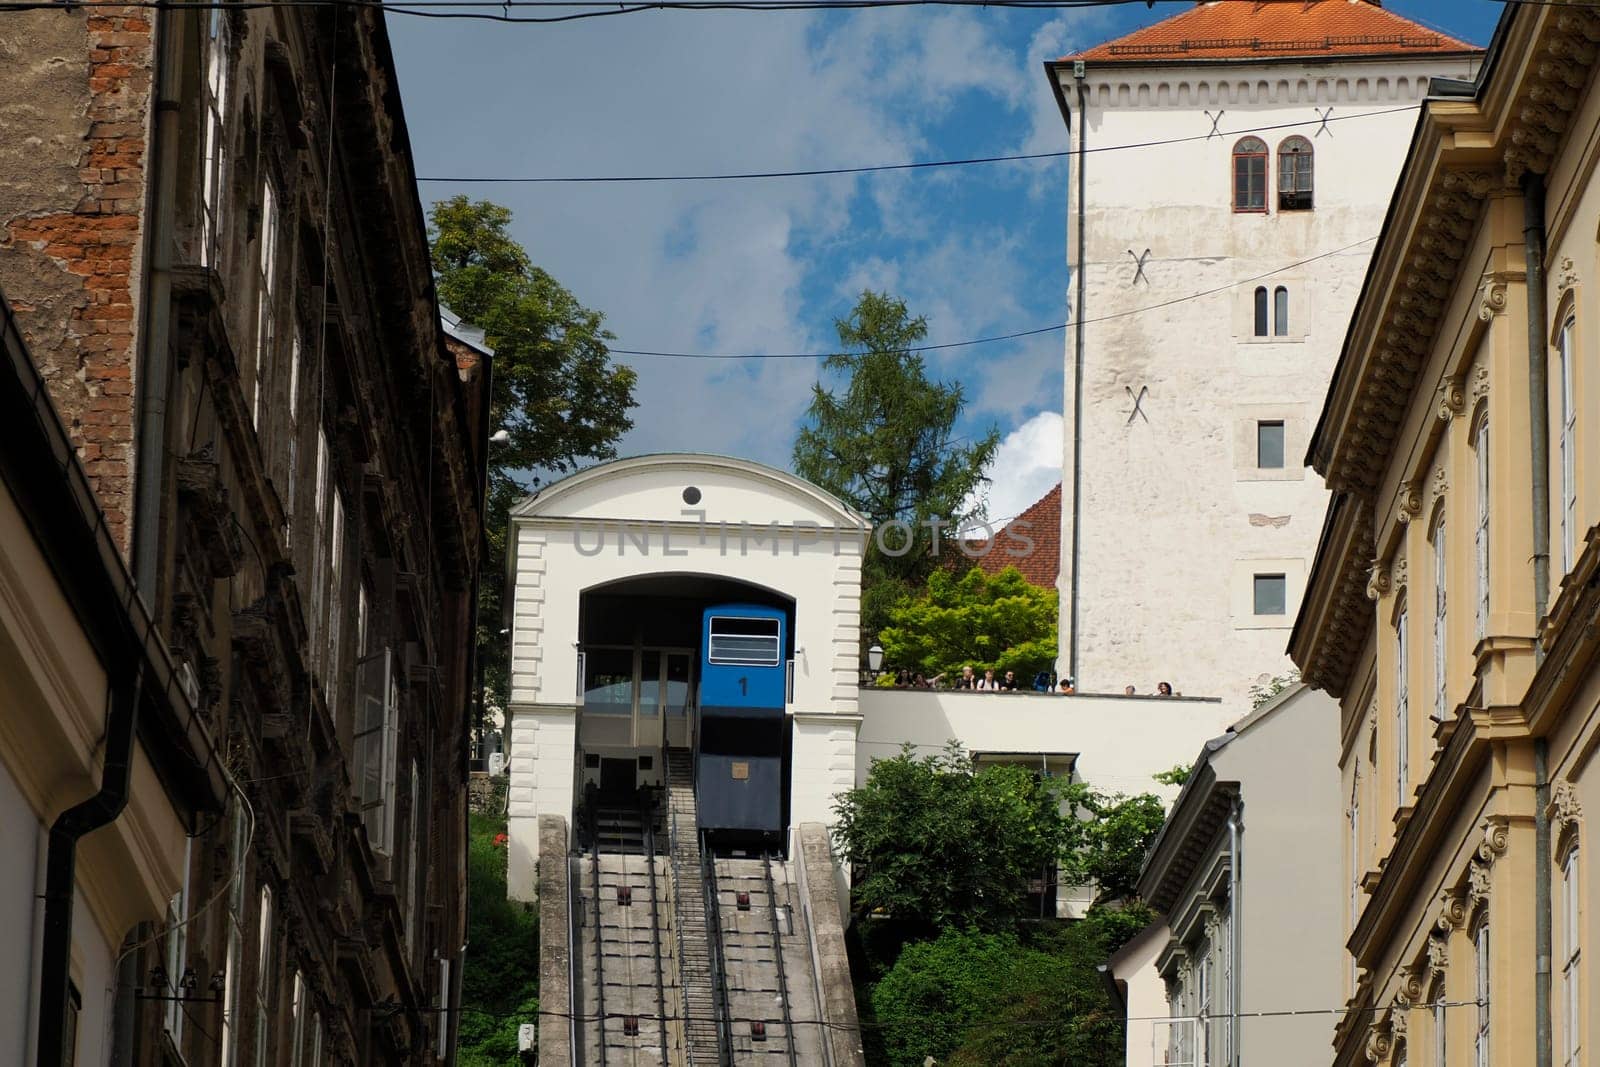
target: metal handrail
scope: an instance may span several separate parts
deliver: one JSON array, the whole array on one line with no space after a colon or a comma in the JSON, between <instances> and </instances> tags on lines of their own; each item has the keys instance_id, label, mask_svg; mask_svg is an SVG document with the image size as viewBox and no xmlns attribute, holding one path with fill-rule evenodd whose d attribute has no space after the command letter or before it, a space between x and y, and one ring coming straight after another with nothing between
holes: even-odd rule
<instances>
[{"instance_id":1,"label":"metal handrail","mask_svg":"<svg viewBox=\"0 0 1600 1067\"><path fill-rule=\"evenodd\" d=\"M675 897L673 929L680 975L680 1007L684 1006L683 994L682 969L685 952L682 927L676 917L676 887L682 884L682 874L677 850L675 846L678 830L678 817L671 801L671 748L664 746L664 753L667 761L666 774L669 842L668 856L672 871ZM677 1036L678 1047L684 1063L692 1063L692 1055L688 1043L686 1010L681 1020Z\"/></svg>"},{"instance_id":2,"label":"metal handrail","mask_svg":"<svg viewBox=\"0 0 1600 1067\"><path fill-rule=\"evenodd\" d=\"M763 851L763 869L769 907L769 917L773 940L781 1009L789 1063L793 1067L797 1067L797 1062L794 1027L790 1007L790 997L784 961L781 926L779 918L775 884L772 872L770 851Z\"/></svg>"},{"instance_id":3,"label":"metal handrail","mask_svg":"<svg viewBox=\"0 0 1600 1067\"><path fill-rule=\"evenodd\" d=\"M591 840L591 881L594 895L593 904L595 949L595 970L597 1042L600 1067L605 1067L607 1058L605 1031L606 1015L603 970L603 933L601 921L601 891L598 835L596 833Z\"/></svg>"},{"instance_id":4,"label":"metal handrail","mask_svg":"<svg viewBox=\"0 0 1600 1067\"><path fill-rule=\"evenodd\" d=\"M707 847L706 836L702 830L699 835L702 866L702 876L705 888L705 906L714 996L718 1008L717 1016L719 1060L725 1067L732 1064L732 1021L727 988L725 962L722 951L722 930L714 858Z\"/></svg>"},{"instance_id":5,"label":"metal handrail","mask_svg":"<svg viewBox=\"0 0 1600 1067\"><path fill-rule=\"evenodd\" d=\"M651 900L652 944L656 991L659 1040L663 1067L669 1064L664 978L661 948L661 931L656 870L654 865L655 845L653 828L654 814L641 793L640 807L644 830L644 847L647 863L648 881Z\"/></svg>"}]
</instances>

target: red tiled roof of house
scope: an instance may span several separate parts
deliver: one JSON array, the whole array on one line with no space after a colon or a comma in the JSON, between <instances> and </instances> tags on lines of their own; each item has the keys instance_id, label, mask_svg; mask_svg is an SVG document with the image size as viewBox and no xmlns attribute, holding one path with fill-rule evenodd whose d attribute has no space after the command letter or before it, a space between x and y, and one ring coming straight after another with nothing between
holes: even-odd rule
<instances>
[{"instance_id":1,"label":"red tiled roof of house","mask_svg":"<svg viewBox=\"0 0 1600 1067\"><path fill-rule=\"evenodd\" d=\"M971 562L989 574L996 574L1008 566L1015 566L1029 583L1042 588L1056 589L1060 564L1060 535L1062 510L1062 486L1059 482L1046 495L1019 514L997 536L993 550ZM1021 537L1024 533L1033 547L1023 555L1010 555L1012 551L1022 551L1027 548ZM981 551L984 541L972 541L969 551Z\"/></svg>"},{"instance_id":2,"label":"red tiled roof of house","mask_svg":"<svg viewBox=\"0 0 1600 1067\"><path fill-rule=\"evenodd\" d=\"M1480 49L1382 8L1376 0L1205 0L1184 12L1064 59L1149 63L1278 58L1413 55L1469 53Z\"/></svg>"}]
</instances>

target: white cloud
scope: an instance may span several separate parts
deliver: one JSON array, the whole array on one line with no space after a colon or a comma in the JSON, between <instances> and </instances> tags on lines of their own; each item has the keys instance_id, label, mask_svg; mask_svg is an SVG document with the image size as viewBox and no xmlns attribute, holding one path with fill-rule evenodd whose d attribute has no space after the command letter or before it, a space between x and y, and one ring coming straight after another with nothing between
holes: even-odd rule
<instances>
[{"instance_id":1,"label":"white cloud","mask_svg":"<svg viewBox=\"0 0 1600 1067\"><path fill-rule=\"evenodd\" d=\"M667 11L553 27L515 27L389 18L419 174L609 174L778 170L916 158L937 150L955 109L976 99L1021 131L1049 92L1031 54L1048 33L1064 40L1068 21L1057 17L1039 30L1026 58L1000 34L1009 16L972 10L885 10L838 14L696 15ZM1028 272L1059 273L1061 262L1018 262L1014 219L932 233L922 210L930 191L959 176L921 172L878 176L637 185L424 185L424 203L459 192L504 202L517 216L512 230L534 258L587 304L605 312L619 347L724 352L819 350L833 343L831 316L806 303L888 283L930 320L934 342L1016 325ZM636 427L619 446L624 453L696 448L728 452L784 466L818 366L812 361L723 362L632 357L639 379ZM1059 343L1004 355L1008 379L1025 393L1008 403L980 388L972 352L929 359L936 372L965 379L975 404L1011 425L1024 398L1033 406L1038 384L1060 369ZM838 249L861 246L864 234L874 247L872 256L839 264ZM1059 228L1059 196L1032 207Z\"/></svg>"},{"instance_id":2,"label":"white cloud","mask_svg":"<svg viewBox=\"0 0 1600 1067\"><path fill-rule=\"evenodd\" d=\"M990 482L985 493L989 520L998 528L1044 496L1062 477L1063 435L1063 415L1052 410L1036 414L1015 428L1002 439L988 473Z\"/></svg>"}]
</instances>

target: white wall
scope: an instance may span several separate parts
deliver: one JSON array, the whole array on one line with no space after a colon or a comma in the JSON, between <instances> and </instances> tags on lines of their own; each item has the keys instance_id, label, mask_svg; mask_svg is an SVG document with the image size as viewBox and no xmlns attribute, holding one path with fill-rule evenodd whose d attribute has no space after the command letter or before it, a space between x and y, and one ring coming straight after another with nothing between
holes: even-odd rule
<instances>
[{"instance_id":1,"label":"white wall","mask_svg":"<svg viewBox=\"0 0 1600 1067\"><path fill-rule=\"evenodd\" d=\"M1192 762L1205 741L1220 734L1239 716L1239 708L1213 700L1174 698L863 689L860 698L861 725L856 752L856 782L864 782L873 759L894 756L907 741L925 755L943 748L950 739L959 740L967 750L981 752L1077 754L1077 775L1101 790L1131 794L1153 791L1170 802L1177 789L1153 782L1152 774Z\"/></svg>"},{"instance_id":2,"label":"white wall","mask_svg":"<svg viewBox=\"0 0 1600 1067\"><path fill-rule=\"evenodd\" d=\"M1327 502L1315 473L1300 466L1365 271L1373 237L1378 235L1414 122L1427 75L1466 75L1468 60L1374 62L1171 65L1119 70L1088 67L1085 318L1078 688L1106 691L1169 680L1180 690L1242 699L1252 681L1291 669L1284 651ZM1210 110L1223 132L1295 122L1309 125L1260 133L1272 153L1267 214L1234 214L1230 202L1231 152L1241 133L1207 139ZM1277 144L1298 132L1315 148L1315 210L1278 213L1274 196ZM1070 634L1074 345L1068 331L1066 370L1061 634ZM1290 337L1255 340L1248 301L1257 284L1290 288ZM1253 423L1260 418L1286 422L1286 470L1264 478L1255 471ZM1249 584L1256 571L1288 574L1287 612L1264 620L1250 612ZM1063 75L1076 145L1080 117L1070 70ZM1096 151L1097 147L1174 139L1189 140L1135 151ZM1076 260L1076 180L1072 175L1069 259ZM1338 119L1318 135L1318 109ZM1151 254L1136 284L1134 255Z\"/></svg>"}]
</instances>

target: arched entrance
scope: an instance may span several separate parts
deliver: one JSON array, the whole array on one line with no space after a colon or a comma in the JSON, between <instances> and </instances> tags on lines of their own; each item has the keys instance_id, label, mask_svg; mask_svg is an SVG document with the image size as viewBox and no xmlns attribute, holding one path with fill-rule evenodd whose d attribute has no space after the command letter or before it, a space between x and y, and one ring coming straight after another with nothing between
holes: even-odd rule
<instances>
[{"instance_id":1,"label":"arched entrance","mask_svg":"<svg viewBox=\"0 0 1600 1067\"><path fill-rule=\"evenodd\" d=\"M701 804L702 827L736 836L780 833L787 824L788 734L784 710L788 701L794 648L794 599L755 584L703 573L645 574L584 589L579 601L577 758L573 820L581 841L626 851L641 847L667 781L669 749L692 755L694 768L716 768L706 774ZM720 638L724 650L707 649L707 625L737 632ZM749 665L721 682L730 660Z\"/></svg>"}]
</instances>

